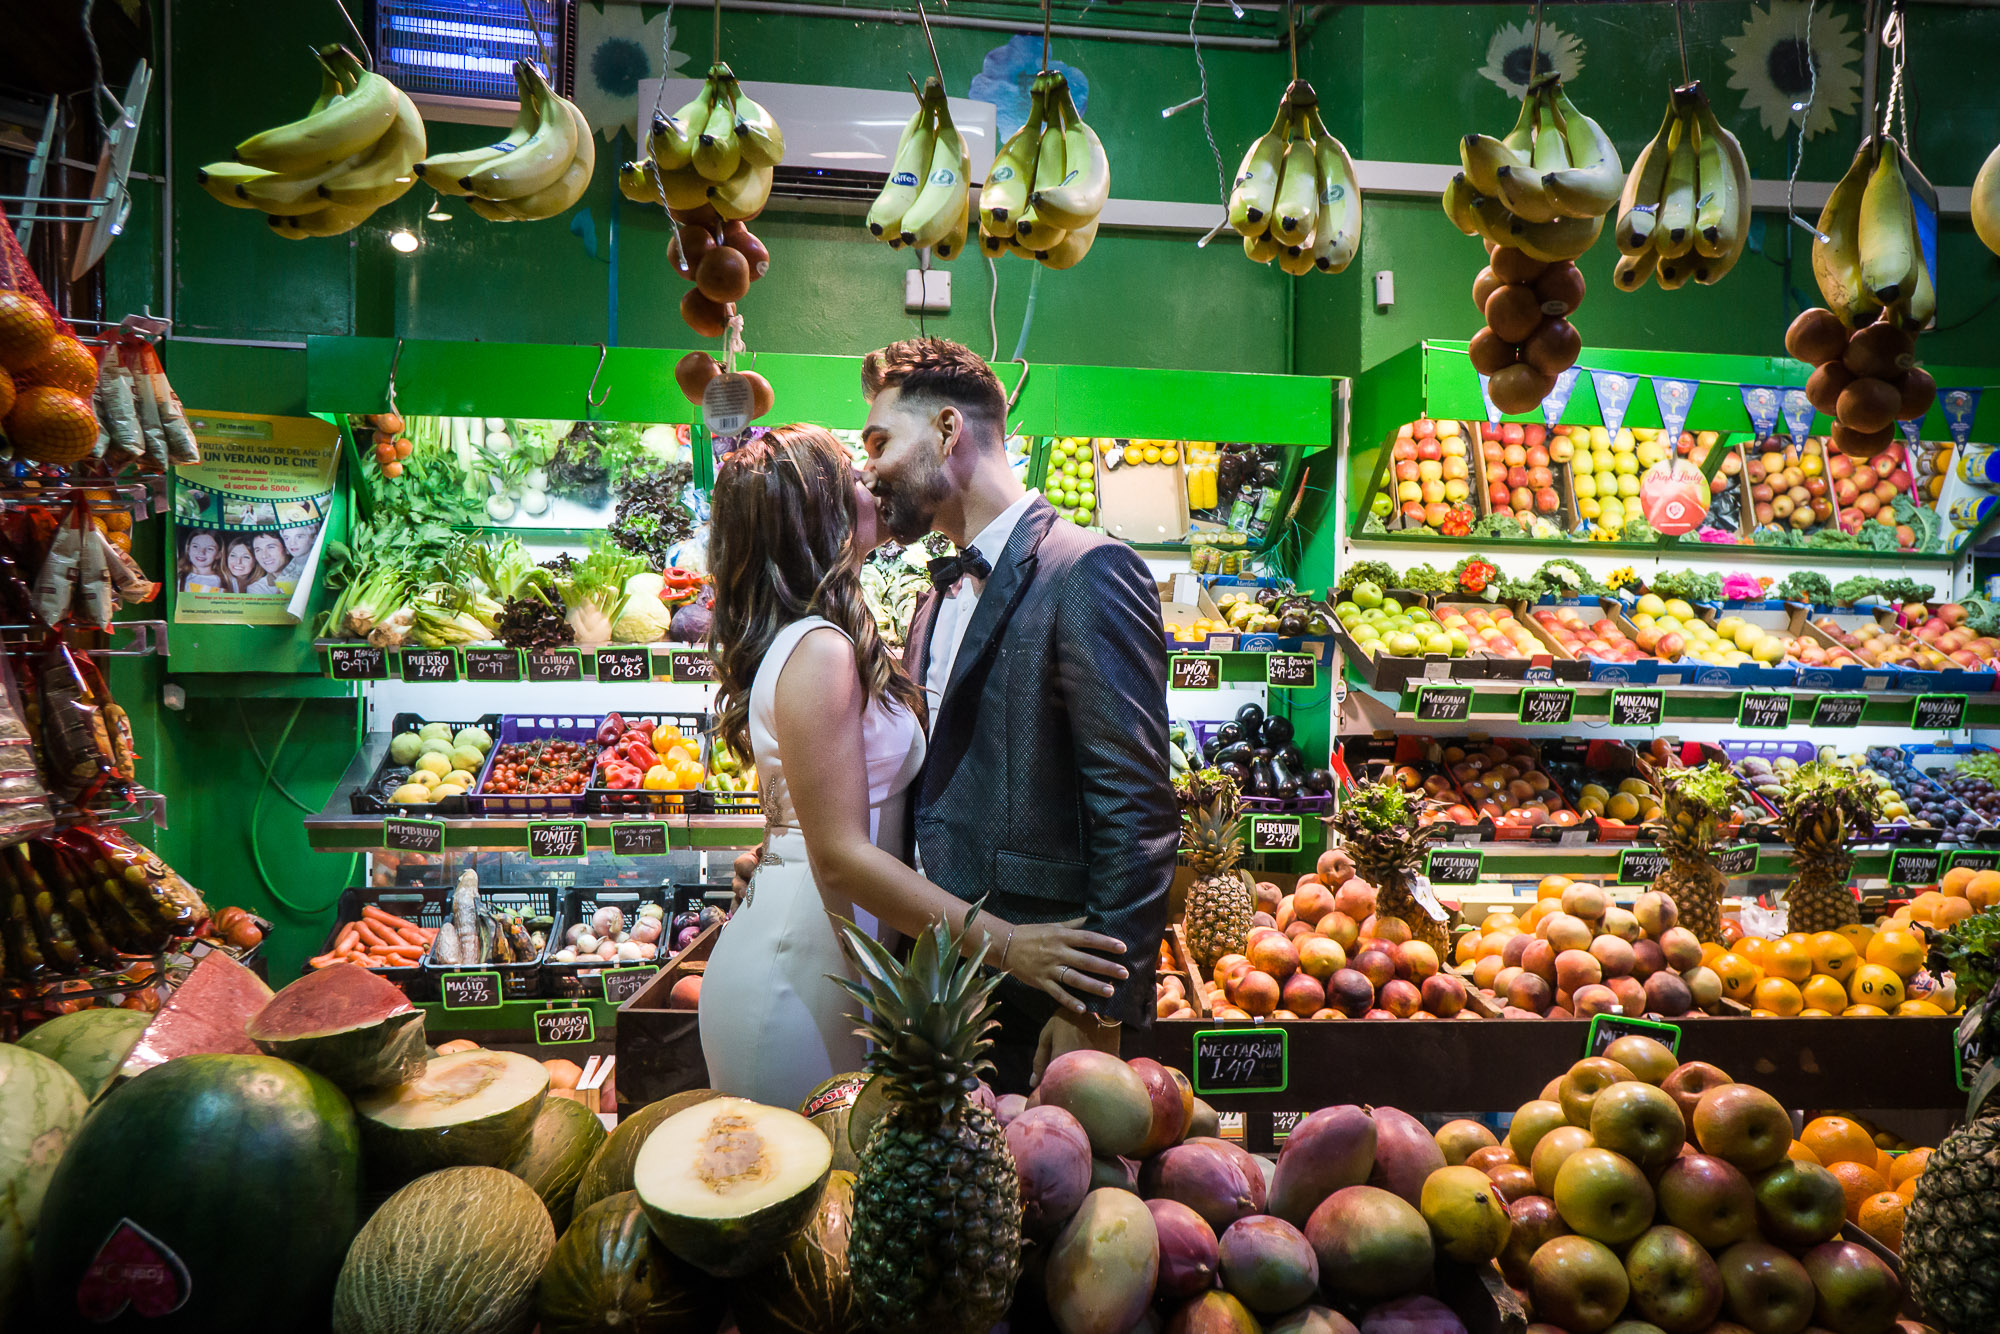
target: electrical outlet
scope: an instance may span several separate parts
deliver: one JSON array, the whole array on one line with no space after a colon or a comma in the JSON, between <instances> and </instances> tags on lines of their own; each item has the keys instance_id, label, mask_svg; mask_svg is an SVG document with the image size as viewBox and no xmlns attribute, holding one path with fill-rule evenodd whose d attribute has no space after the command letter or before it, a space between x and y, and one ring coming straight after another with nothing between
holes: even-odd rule
<instances>
[{"instance_id":1,"label":"electrical outlet","mask_svg":"<svg viewBox=\"0 0 2000 1334\"><path fill-rule=\"evenodd\" d=\"M951 302L950 272L936 269L927 270L911 269L905 273L905 312L936 314L949 313Z\"/></svg>"}]
</instances>

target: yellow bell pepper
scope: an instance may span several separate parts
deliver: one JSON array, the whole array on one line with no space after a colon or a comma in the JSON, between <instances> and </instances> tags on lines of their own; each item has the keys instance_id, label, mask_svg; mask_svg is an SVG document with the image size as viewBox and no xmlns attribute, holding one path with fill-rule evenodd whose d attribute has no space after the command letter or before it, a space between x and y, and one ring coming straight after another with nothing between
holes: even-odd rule
<instances>
[{"instance_id":1,"label":"yellow bell pepper","mask_svg":"<svg viewBox=\"0 0 2000 1334\"><path fill-rule=\"evenodd\" d=\"M673 778L665 764L656 764L649 769L642 780L642 788L646 790L667 790L673 788Z\"/></svg>"}]
</instances>

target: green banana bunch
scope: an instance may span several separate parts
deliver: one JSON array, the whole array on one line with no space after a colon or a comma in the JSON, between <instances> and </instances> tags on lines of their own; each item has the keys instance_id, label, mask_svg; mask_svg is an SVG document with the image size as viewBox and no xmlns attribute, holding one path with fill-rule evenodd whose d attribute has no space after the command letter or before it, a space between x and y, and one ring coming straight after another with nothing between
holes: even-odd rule
<instances>
[{"instance_id":1,"label":"green banana bunch","mask_svg":"<svg viewBox=\"0 0 2000 1334\"><path fill-rule=\"evenodd\" d=\"M1228 222L1243 238L1246 257L1260 263L1276 262L1282 271L1296 277L1315 271L1339 273L1351 262L1358 250L1361 231L1361 199L1352 161L1344 146L1329 133L1318 112L1316 95L1310 84L1300 79L1287 86L1270 130L1250 145L1239 167L1228 203Z\"/></svg>"},{"instance_id":2,"label":"green banana bunch","mask_svg":"<svg viewBox=\"0 0 2000 1334\"><path fill-rule=\"evenodd\" d=\"M1722 127L1698 82L1674 89L1659 131L1636 158L1618 196L1614 237L1622 258L1614 270L1614 286L1634 291L1650 277L1664 290L1675 290L1691 280L1706 285L1717 282L1738 262L1747 244L1750 215L1750 178L1747 160L1738 140Z\"/></svg>"},{"instance_id":3,"label":"green banana bunch","mask_svg":"<svg viewBox=\"0 0 2000 1334\"><path fill-rule=\"evenodd\" d=\"M1468 202L1472 197L1494 200L1522 226L1557 226L1565 220L1600 219L1617 205L1626 176L1614 145L1600 125L1572 104L1555 73L1540 75L1524 95L1515 125L1502 139L1475 133L1464 136L1459 147L1466 185L1447 204L1447 212L1464 231L1471 218ZM1569 227L1550 235L1579 236L1591 229Z\"/></svg>"},{"instance_id":4,"label":"green banana bunch","mask_svg":"<svg viewBox=\"0 0 2000 1334\"><path fill-rule=\"evenodd\" d=\"M1996 147L1983 163L1972 185L1970 211L1975 233L1983 244L1996 255L2000 255L2000 147Z\"/></svg>"},{"instance_id":5,"label":"green banana bunch","mask_svg":"<svg viewBox=\"0 0 2000 1334\"><path fill-rule=\"evenodd\" d=\"M475 216L498 222L543 220L568 211L586 192L595 169L595 137L580 109L555 91L532 64L516 61L514 72L521 99L515 120L503 139L479 149L434 155L416 163L414 172L442 194L466 198Z\"/></svg>"},{"instance_id":6,"label":"green banana bunch","mask_svg":"<svg viewBox=\"0 0 2000 1334\"><path fill-rule=\"evenodd\" d=\"M729 66L719 62L711 67L698 94L671 116L655 113L637 161L621 166L618 180L621 193L636 202L659 204L678 214L711 207L727 221L754 218L767 205L776 168L783 160L785 135L766 109L745 94Z\"/></svg>"},{"instance_id":7,"label":"green banana bunch","mask_svg":"<svg viewBox=\"0 0 2000 1334\"><path fill-rule=\"evenodd\" d=\"M1030 112L1024 125L1001 146L983 184L977 215L981 252L992 258L1011 253L1059 270L1072 267L1085 256L1096 238L1099 215L1109 196L1109 162L1100 138L1082 119L1063 74L1044 70L1032 82Z\"/></svg>"},{"instance_id":8,"label":"green banana bunch","mask_svg":"<svg viewBox=\"0 0 2000 1334\"><path fill-rule=\"evenodd\" d=\"M1828 308L1851 329L1866 325L1885 313L1891 322L1912 332L1928 327L1935 319L1936 297L1930 274L1934 252L1925 244L1919 216L1936 217L1937 195L1894 136L1866 137L1847 172L1836 185L1819 219L1818 231L1826 240L1814 240L1813 269ZM1975 227L1979 216L1979 187L1974 188Z\"/></svg>"}]
</instances>

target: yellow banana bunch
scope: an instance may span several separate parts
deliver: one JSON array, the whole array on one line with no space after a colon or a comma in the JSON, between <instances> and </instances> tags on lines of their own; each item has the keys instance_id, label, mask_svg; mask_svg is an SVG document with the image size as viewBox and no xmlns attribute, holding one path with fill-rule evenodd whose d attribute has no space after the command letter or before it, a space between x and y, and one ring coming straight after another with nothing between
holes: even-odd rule
<instances>
[{"instance_id":1,"label":"yellow banana bunch","mask_svg":"<svg viewBox=\"0 0 2000 1334\"><path fill-rule=\"evenodd\" d=\"M767 205L776 167L783 161L784 133L765 108L748 97L728 65L719 62L711 67L697 96L672 115L655 114L637 160L619 168L619 191L635 202L657 204L678 215L710 207L726 221L754 219Z\"/></svg>"},{"instance_id":2,"label":"yellow banana bunch","mask_svg":"<svg viewBox=\"0 0 2000 1334\"><path fill-rule=\"evenodd\" d=\"M557 94L532 64L516 61L514 71L520 95L519 111L506 137L480 149L436 155L416 164L416 172L440 193L466 198L473 213L486 220L500 222L543 220L569 210L588 188L595 166L595 135L577 106Z\"/></svg>"},{"instance_id":3,"label":"yellow banana bunch","mask_svg":"<svg viewBox=\"0 0 2000 1334\"><path fill-rule=\"evenodd\" d=\"M869 211L865 222L871 235L894 247L930 248L937 259L948 260L960 253L969 224L969 152L963 136L954 126L941 82L933 76L919 93L917 110L905 126L888 179Z\"/></svg>"},{"instance_id":4,"label":"yellow banana bunch","mask_svg":"<svg viewBox=\"0 0 2000 1334\"><path fill-rule=\"evenodd\" d=\"M1989 250L2000 256L2000 146L1996 148L1986 159L1976 176L1972 187L1970 209L1973 226L1978 237Z\"/></svg>"},{"instance_id":5,"label":"yellow banana bunch","mask_svg":"<svg viewBox=\"0 0 2000 1334\"><path fill-rule=\"evenodd\" d=\"M1602 127L1571 104L1554 74L1539 76L1524 97L1516 125L1502 138L1470 133L1460 140L1462 170L1447 187L1442 202L1447 215L1463 233L1480 236L1494 246L1518 249L1543 264L1573 261L1597 239L1605 215L1616 206L1625 175L1615 149Z\"/></svg>"},{"instance_id":6,"label":"yellow banana bunch","mask_svg":"<svg viewBox=\"0 0 2000 1334\"><path fill-rule=\"evenodd\" d=\"M397 199L415 183L415 165L426 153L425 127L414 103L388 80L366 69L353 54L336 44L314 52L321 66L321 92L303 118L259 133L239 144L233 161L212 163L197 170L197 182L213 197L229 206L266 212L276 234L290 238L339 235L364 222L376 209Z\"/></svg>"},{"instance_id":7,"label":"yellow banana bunch","mask_svg":"<svg viewBox=\"0 0 2000 1334\"><path fill-rule=\"evenodd\" d=\"M1659 131L1636 158L1618 199L1614 238L1622 256L1614 271L1614 284L1622 291L1634 291L1651 276L1663 290L1676 290L1690 280L1706 285L1715 283L1735 265L1747 244L1750 218L1750 174L1741 144L1720 124L1698 81L1674 90Z\"/></svg>"},{"instance_id":8,"label":"yellow banana bunch","mask_svg":"<svg viewBox=\"0 0 2000 1334\"><path fill-rule=\"evenodd\" d=\"M1228 222L1242 236L1246 256L1259 264L1276 262L1284 272L1298 277L1313 271L1341 273L1358 251L1362 221L1360 192L1351 158L1342 144L1328 132L1317 110L1317 97L1311 85L1300 79L1286 88L1271 129L1251 144L1240 163L1228 204Z\"/></svg>"},{"instance_id":9,"label":"yellow banana bunch","mask_svg":"<svg viewBox=\"0 0 2000 1334\"><path fill-rule=\"evenodd\" d=\"M1934 237L1937 212L1936 193L1893 136L1871 136L1864 140L1846 174L1836 185L1820 217L1813 252L1814 273L1828 307L1849 329L1865 325L1885 314L1889 322L1915 333L1934 322L1936 298L1931 276L1935 242L1926 245L1922 220L1928 217ZM1979 189L1974 186L1975 216L1977 220Z\"/></svg>"},{"instance_id":10,"label":"yellow banana bunch","mask_svg":"<svg viewBox=\"0 0 2000 1334\"><path fill-rule=\"evenodd\" d=\"M1070 269L1086 255L1098 232L1098 217L1109 196L1109 161L1097 133L1083 121L1063 74L1044 70L1032 82L1030 113L1022 128L1000 147L982 190L977 216L980 249L991 258L1011 253L1055 269Z\"/></svg>"}]
</instances>

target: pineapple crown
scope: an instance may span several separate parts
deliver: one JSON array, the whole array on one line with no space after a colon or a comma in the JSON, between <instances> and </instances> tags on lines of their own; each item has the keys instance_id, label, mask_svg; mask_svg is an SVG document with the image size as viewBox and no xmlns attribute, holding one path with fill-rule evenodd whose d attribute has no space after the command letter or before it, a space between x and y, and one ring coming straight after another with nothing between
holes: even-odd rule
<instances>
[{"instance_id":1,"label":"pineapple crown","mask_svg":"<svg viewBox=\"0 0 2000 1334\"><path fill-rule=\"evenodd\" d=\"M1789 832L1797 842L1796 831L1827 816L1843 821L1863 835L1873 832L1873 820L1879 809L1880 792L1862 772L1839 764L1816 760L1796 767L1785 777L1778 801Z\"/></svg>"},{"instance_id":2,"label":"pineapple crown","mask_svg":"<svg viewBox=\"0 0 2000 1334\"><path fill-rule=\"evenodd\" d=\"M962 958L962 945L981 908L975 903L956 935L940 920L917 937L906 963L901 963L878 942L851 922L841 919L841 945L862 982L836 977L832 979L861 1003L857 1032L873 1044L865 1063L870 1073L884 1076L893 1102L928 1108L939 1120L949 1115L978 1089L981 1075L993 1067L984 1054L990 1045L989 1032L998 1026L991 997L1003 974L981 975L988 946L984 943L970 959Z\"/></svg>"},{"instance_id":3,"label":"pineapple crown","mask_svg":"<svg viewBox=\"0 0 2000 1334\"><path fill-rule=\"evenodd\" d=\"M1739 785L1733 771L1718 762L1710 761L1696 768L1667 770L1661 773L1660 780L1666 795L1714 812L1726 810Z\"/></svg>"},{"instance_id":4,"label":"pineapple crown","mask_svg":"<svg viewBox=\"0 0 2000 1334\"><path fill-rule=\"evenodd\" d=\"M1196 814L1219 814L1225 818L1232 817L1240 808L1239 791L1235 781L1214 767L1186 770L1173 779L1174 789L1184 824Z\"/></svg>"},{"instance_id":5,"label":"pineapple crown","mask_svg":"<svg viewBox=\"0 0 2000 1334\"><path fill-rule=\"evenodd\" d=\"M1391 857L1412 865L1429 843L1446 837L1449 831L1441 824L1422 825L1419 821L1419 806L1401 786L1392 781L1361 782L1350 788L1327 823L1344 837L1355 857Z\"/></svg>"}]
</instances>

